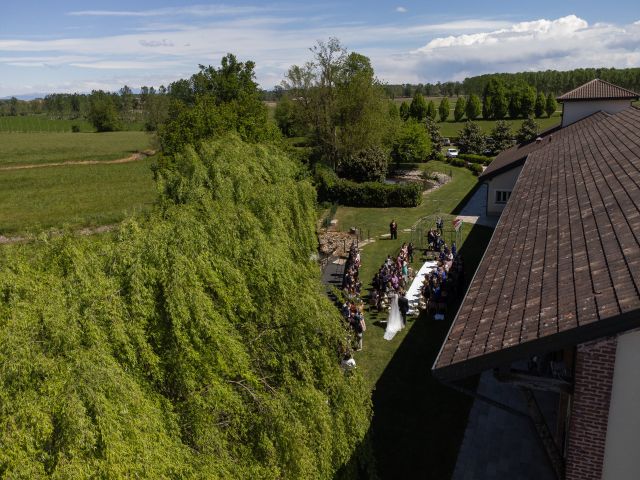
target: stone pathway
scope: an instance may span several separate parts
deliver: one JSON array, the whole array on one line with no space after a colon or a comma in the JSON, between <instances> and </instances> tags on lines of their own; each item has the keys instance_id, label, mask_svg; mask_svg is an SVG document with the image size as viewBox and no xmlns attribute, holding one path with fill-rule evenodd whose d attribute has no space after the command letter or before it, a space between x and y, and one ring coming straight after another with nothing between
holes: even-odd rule
<instances>
[{"instance_id":1,"label":"stone pathway","mask_svg":"<svg viewBox=\"0 0 640 480\"><path fill-rule=\"evenodd\" d=\"M556 480L548 459L528 419L515 415L476 399L473 404L461 448L459 452L452 480ZM505 404L522 412L526 412L526 405L521 392L512 386L498 382L489 370L481 375L477 392ZM554 425L553 413L557 400L556 394L536 392L536 397L550 425Z\"/></svg>"},{"instance_id":2,"label":"stone pathway","mask_svg":"<svg viewBox=\"0 0 640 480\"><path fill-rule=\"evenodd\" d=\"M487 199L487 185L483 184L476 190L474 194L463 208L457 218L462 218L465 223L476 224L495 228L500 217L486 215Z\"/></svg>"}]
</instances>

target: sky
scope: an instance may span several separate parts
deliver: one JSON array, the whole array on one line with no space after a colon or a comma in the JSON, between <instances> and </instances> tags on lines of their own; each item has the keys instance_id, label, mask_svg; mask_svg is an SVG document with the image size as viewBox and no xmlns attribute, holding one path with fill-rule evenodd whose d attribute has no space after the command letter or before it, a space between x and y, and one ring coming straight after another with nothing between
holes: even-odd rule
<instances>
[{"instance_id":1,"label":"sky","mask_svg":"<svg viewBox=\"0 0 640 480\"><path fill-rule=\"evenodd\" d=\"M271 89L280 83L289 66L311 60L310 46L336 36L348 50L368 55L380 80L390 83L421 83L454 80L483 73L591 67L640 67L640 4L635 0L608 0L604 9L602 0L539 0L527 3L513 0L391 1L228 2L216 3L157 0L64 1L0 0L0 98L12 95L29 95L58 92L88 92L93 89L118 90L123 84L131 87L168 85L172 81L192 75L200 64L217 65L224 54L233 53L241 60L255 60L257 79L263 89Z\"/></svg>"}]
</instances>

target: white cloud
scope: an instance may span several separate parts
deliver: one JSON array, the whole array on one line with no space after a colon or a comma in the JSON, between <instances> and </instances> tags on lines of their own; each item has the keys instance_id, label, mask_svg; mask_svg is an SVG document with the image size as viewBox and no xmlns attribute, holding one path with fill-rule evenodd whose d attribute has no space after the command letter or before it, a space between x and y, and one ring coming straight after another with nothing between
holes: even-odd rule
<instances>
[{"instance_id":1,"label":"white cloud","mask_svg":"<svg viewBox=\"0 0 640 480\"><path fill-rule=\"evenodd\" d=\"M242 60L255 60L258 80L265 89L277 85L290 65L303 63L311 58L308 48L320 39L336 35L348 48L370 56L379 78L392 83L445 81L483 73L554 69L562 70L580 67L624 67L640 65L640 22L627 25L590 24L575 15L554 19L541 19L517 23L496 19L464 19L437 23L368 25L364 24L335 24L325 17L303 21L293 16L247 15L238 18L192 24L152 24L152 28L96 38L31 39L11 38L0 39L0 73L4 73L0 96L22 93L26 85L37 83L39 66L56 70L60 91L74 90L63 81L79 77L77 89L92 82L112 85L116 79L131 85L150 84L155 79L164 83L192 74L199 64L217 64L224 53L233 52Z\"/></svg>"},{"instance_id":2,"label":"white cloud","mask_svg":"<svg viewBox=\"0 0 640 480\"><path fill-rule=\"evenodd\" d=\"M408 56L415 69L427 73L422 79L426 81L446 78L462 80L465 76L483 73L544 70L549 69L564 70L583 67L627 67L640 65L640 25L619 26L599 23L589 25L585 20L573 15L551 20L541 19L533 21L516 23L508 27L478 33L445 36L432 39L424 46L415 50Z\"/></svg>"},{"instance_id":3,"label":"white cloud","mask_svg":"<svg viewBox=\"0 0 640 480\"><path fill-rule=\"evenodd\" d=\"M154 9L140 10L88 10L67 12L67 15L72 16L122 17L154 17L183 15L199 17L204 17L220 15L237 15L253 13L269 10L273 10L272 8L249 6L232 6L220 4L216 5L197 5L181 7L170 7Z\"/></svg>"},{"instance_id":4,"label":"white cloud","mask_svg":"<svg viewBox=\"0 0 640 480\"><path fill-rule=\"evenodd\" d=\"M395 11L399 13L406 13L407 11L407 9L406 8L402 6L397 6L399 7L396 7Z\"/></svg>"}]
</instances>

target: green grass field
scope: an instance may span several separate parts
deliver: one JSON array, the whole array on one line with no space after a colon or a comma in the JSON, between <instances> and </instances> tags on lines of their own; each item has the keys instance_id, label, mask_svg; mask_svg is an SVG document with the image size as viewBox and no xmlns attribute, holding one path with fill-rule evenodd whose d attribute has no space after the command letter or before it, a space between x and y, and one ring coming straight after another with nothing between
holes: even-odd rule
<instances>
[{"instance_id":1,"label":"green grass field","mask_svg":"<svg viewBox=\"0 0 640 480\"><path fill-rule=\"evenodd\" d=\"M477 178L468 169L451 166L443 162L433 161L416 165L416 168L428 171L438 171L453 175L453 180L434 192L426 196L420 206L413 208L379 208L339 207L335 215L340 229L347 230L351 227L358 227L366 235L376 236L388 232L388 226L391 220L395 218L400 230L411 227L420 217L436 213L449 213L456 207L459 202L477 184Z\"/></svg>"},{"instance_id":2,"label":"green grass field","mask_svg":"<svg viewBox=\"0 0 640 480\"><path fill-rule=\"evenodd\" d=\"M74 125L80 128L80 131L86 133L95 132L95 128L86 119L53 119L43 115L27 115L25 116L0 116L0 132L7 132L14 133L18 132L27 133L33 133L37 132L44 133L52 133L71 132ZM143 126L142 122L127 123L122 126L124 131L143 131Z\"/></svg>"},{"instance_id":3,"label":"green grass field","mask_svg":"<svg viewBox=\"0 0 640 480\"><path fill-rule=\"evenodd\" d=\"M467 121L455 122L452 120L445 122L441 122L437 124L443 137L456 137ZM549 118L545 117L536 119L535 120L538 125L539 131L543 131L549 128L559 125L561 121L561 112L556 112ZM495 127L496 121L494 120L487 120L479 119L475 121L485 133L489 134L491 130ZM504 120L511 125L512 131L515 133L520 127L524 119L511 120L511 119Z\"/></svg>"},{"instance_id":4,"label":"green grass field","mask_svg":"<svg viewBox=\"0 0 640 480\"><path fill-rule=\"evenodd\" d=\"M390 342L383 339L385 313L366 312L367 327L363 350L354 354L358 367L373 391L374 416L371 428L372 445L380 478L411 478L415 472L429 472L429 478L450 478L465 428L472 399L447 388L431 376L430 369L457 309L460 298L451 305L444 321L436 322L424 316L414 320ZM430 162L415 166L424 170L452 173L452 181L425 197L422 205L412 208L371 209L367 208L339 207L335 217L344 231L354 224L375 237L388 232L388 223L395 217L400 229L411 227L421 217L437 213L447 214L447 221L477 184L477 179L469 170L450 166L441 162ZM400 232L397 240L379 239L363 248L360 276L367 289L375 273L388 254L396 254L403 241L410 241L410 233ZM493 229L465 224L462 229L459 251L465 258L467 281L471 278L480 260L492 233ZM417 254L412 268L418 269L423 259ZM471 379L467 386L473 389L477 379Z\"/></svg>"},{"instance_id":5,"label":"green grass field","mask_svg":"<svg viewBox=\"0 0 640 480\"><path fill-rule=\"evenodd\" d=\"M150 166L154 160L149 158L141 161L121 164L70 166L7 171L0 172L0 234L36 233L48 228L67 226L71 228L109 224L121 221L127 213L150 208L157 196Z\"/></svg>"},{"instance_id":6,"label":"green grass field","mask_svg":"<svg viewBox=\"0 0 640 480\"><path fill-rule=\"evenodd\" d=\"M1 132L0 137L0 166L26 164L49 163L71 161L96 160L110 160L127 157L135 152L150 149L152 137L144 132L69 133L11 133Z\"/></svg>"}]
</instances>

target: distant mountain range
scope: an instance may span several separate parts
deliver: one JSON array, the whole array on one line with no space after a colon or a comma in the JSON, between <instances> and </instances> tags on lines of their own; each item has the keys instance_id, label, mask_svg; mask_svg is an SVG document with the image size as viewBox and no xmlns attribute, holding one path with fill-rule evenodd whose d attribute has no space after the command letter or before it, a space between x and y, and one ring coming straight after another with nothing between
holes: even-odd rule
<instances>
[{"instance_id":1,"label":"distant mountain range","mask_svg":"<svg viewBox=\"0 0 640 480\"><path fill-rule=\"evenodd\" d=\"M48 94L46 93L33 93L29 94L17 95L10 96L0 97L0 100L8 100L13 97L14 97L20 100L27 100L25 101L32 100L38 98L43 98Z\"/></svg>"}]
</instances>

